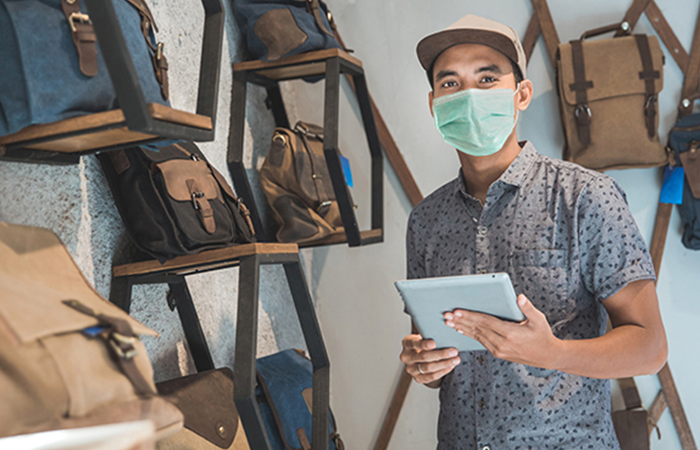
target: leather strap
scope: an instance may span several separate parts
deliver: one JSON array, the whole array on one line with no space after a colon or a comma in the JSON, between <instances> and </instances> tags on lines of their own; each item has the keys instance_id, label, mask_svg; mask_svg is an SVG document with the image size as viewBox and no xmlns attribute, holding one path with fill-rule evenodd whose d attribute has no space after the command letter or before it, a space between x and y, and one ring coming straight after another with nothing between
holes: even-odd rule
<instances>
[{"instance_id":1,"label":"leather strap","mask_svg":"<svg viewBox=\"0 0 700 450\"><path fill-rule=\"evenodd\" d=\"M532 0L532 2L546 47L553 67L557 68L557 61L558 45L561 43L557 32L549 9L546 0Z\"/></svg>"},{"instance_id":2,"label":"leather strap","mask_svg":"<svg viewBox=\"0 0 700 450\"><path fill-rule=\"evenodd\" d=\"M626 31L623 25L624 21L619 23L618 23L601 27L586 31L580 36L580 40L584 40L588 38L614 31L616 31L616 37L621 30L625 34L629 34L631 29L628 25Z\"/></svg>"},{"instance_id":3,"label":"leather strap","mask_svg":"<svg viewBox=\"0 0 700 450\"><path fill-rule=\"evenodd\" d=\"M644 110L645 120L649 139L653 138L656 133L657 97L655 89L655 80L660 78L660 71L654 70L652 57L647 35L636 34L634 35L641 59L643 71L639 73L639 78L645 81L646 96Z\"/></svg>"},{"instance_id":4,"label":"leather strap","mask_svg":"<svg viewBox=\"0 0 700 450\"><path fill-rule=\"evenodd\" d=\"M204 192L200 189L195 179L187 179L186 182L188 189L191 195L193 205L205 231L210 234L213 234L216 230L216 223L214 217L213 210Z\"/></svg>"},{"instance_id":5,"label":"leather strap","mask_svg":"<svg viewBox=\"0 0 700 450\"><path fill-rule=\"evenodd\" d=\"M634 0L632 4L628 9L623 19L623 22L627 22L630 26L629 30L633 29L636 24L649 3L650 3L650 0ZM621 29L616 32L614 37L618 37L627 33Z\"/></svg>"},{"instance_id":6,"label":"leather strap","mask_svg":"<svg viewBox=\"0 0 700 450\"><path fill-rule=\"evenodd\" d=\"M622 378L617 380L623 396L624 403L627 410L631 410L635 409L642 408L642 404L636 384L633 378Z\"/></svg>"},{"instance_id":7,"label":"leather strap","mask_svg":"<svg viewBox=\"0 0 700 450\"><path fill-rule=\"evenodd\" d=\"M109 328L102 335L107 341L114 357L123 372L131 382L138 394L146 396L156 395L156 392L143 376L133 359L137 352L133 345L138 339L128 322L122 319L106 315L93 310L76 300L65 300L64 304L84 314L97 318L100 322Z\"/></svg>"},{"instance_id":8,"label":"leather strap","mask_svg":"<svg viewBox=\"0 0 700 450\"><path fill-rule=\"evenodd\" d=\"M314 17L316 23L319 29L329 36L334 37L333 33L325 27L321 14L322 14L320 6L319 0L307 0L307 9Z\"/></svg>"},{"instance_id":9,"label":"leather strap","mask_svg":"<svg viewBox=\"0 0 700 450\"><path fill-rule=\"evenodd\" d=\"M679 113L678 120L691 114L693 109L693 99L698 93L698 81L700 77L700 12L696 21L695 30L691 47L689 60L685 75L679 107Z\"/></svg>"},{"instance_id":10,"label":"leather strap","mask_svg":"<svg viewBox=\"0 0 700 450\"><path fill-rule=\"evenodd\" d=\"M576 93L576 104L575 115L577 126L579 140L584 147L590 146L591 140L590 133L591 113L587 103L587 90L594 87L593 82L586 79L584 58L582 44L582 40L575 40L570 42L572 50L572 55L574 74L574 83L570 84L569 88Z\"/></svg>"},{"instance_id":11,"label":"leather strap","mask_svg":"<svg viewBox=\"0 0 700 450\"><path fill-rule=\"evenodd\" d=\"M72 38L77 50L80 70L85 76L92 77L98 74L97 57L96 36L89 15L81 13L79 0L61 0L62 9L71 30Z\"/></svg>"},{"instance_id":12,"label":"leather strap","mask_svg":"<svg viewBox=\"0 0 700 450\"><path fill-rule=\"evenodd\" d=\"M141 17L141 22L140 27L146 43L151 51L151 56L155 77L161 87L161 92L165 100L169 100L169 86L167 74L168 66L167 60L163 52L163 43L158 43L154 45L150 38L150 31L152 27L155 32L159 32L152 14L146 3L142 0L126 0L138 10Z\"/></svg>"},{"instance_id":13,"label":"leather strap","mask_svg":"<svg viewBox=\"0 0 700 450\"><path fill-rule=\"evenodd\" d=\"M305 428L300 428L298 429L297 430L297 435L302 446L302 450L311 450L312 448L304 429Z\"/></svg>"}]
</instances>

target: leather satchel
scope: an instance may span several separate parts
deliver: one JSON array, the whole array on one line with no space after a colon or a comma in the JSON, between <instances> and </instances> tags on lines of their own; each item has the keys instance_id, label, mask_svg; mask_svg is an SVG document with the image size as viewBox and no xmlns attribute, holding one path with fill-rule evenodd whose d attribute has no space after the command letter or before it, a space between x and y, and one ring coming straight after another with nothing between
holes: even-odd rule
<instances>
[{"instance_id":1,"label":"leather satchel","mask_svg":"<svg viewBox=\"0 0 700 450\"><path fill-rule=\"evenodd\" d=\"M247 207L236 195L221 173L209 164L197 146L191 142L181 142L155 151L145 147L136 147L104 153L98 155L119 212L124 222L127 232L138 248L162 261L183 255L194 254L207 249L223 247L241 243L253 242L255 233Z\"/></svg>"},{"instance_id":2,"label":"leather satchel","mask_svg":"<svg viewBox=\"0 0 700 450\"><path fill-rule=\"evenodd\" d=\"M289 349L278 353L261 358L256 361L257 379L256 396L271 445L273 450L312 450L311 434L312 430L313 366L302 350ZM344 444L337 431L335 420L331 411L329 429L329 450L344 450Z\"/></svg>"},{"instance_id":3,"label":"leather satchel","mask_svg":"<svg viewBox=\"0 0 700 450\"><path fill-rule=\"evenodd\" d=\"M671 130L668 137L669 150L673 152L670 159L672 166L682 166L685 173L682 202L679 206L679 212L684 229L682 238L682 242L685 247L692 250L700 250L700 114L696 113L682 118Z\"/></svg>"},{"instance_id":4,"label":"leather satchel","mask_svg":"<svg viewBox=\"0 0 700 450\"><path fill-rule=\"evenodd\" d=\"M293 130L282 128L275 128L269 152L264 161L260 171L260 178L263 191L272 211L273 217L279 226L276 236L279 242L309 243L332 235L345 233L323 150L323 129L316 125L298 122Z\"/></svg>"},{"instance_id":5,"label":"leather satchel","mask_svg":"<svg viewBox=\"0 0 700 450\"><path fill-rule=\"evenodd\" d=\"M118 108L116 94L98 45L92 23L84 5L78 0L1 0L0 6L0 59L2 66L0 73L0 136L10 134L30 125L49 123L69 118ZM167 62L161 44L156 42L154 32L157 28L151 12L144 0L112 0L147 103L168 104Z\"/></svg>"},{"instance_id":6,"label":"leather satchel","mask_svg":"<svg viewBox=\"0 0 700 450\"><path fill-rule=\"evenodd\" d=\"M619 30L622 25L617 24L589 31L583 34L580 39L559 45L558 62L558 87L566 144L564 158L591 169L602 171L612 169L661 166L666 164L666 153L658 138L658 96L663 86L663 55L656 37L640 34L590 41L585 39L599 34Z\"/></svg>"},{"instance_id":7,"label":"leather satchel","mask_svg":"<svg viewBox=\"0 0 700 450\"><path fill-rule=\"evenodd\" d=\"M159 383L156 386L160 395L176 406L184 414L184 429L178 433L157 443L157 450L215 450L219 449L236 450L251 450L234 403L234 395L233 372L226 367L183 377Z\"/></svg>"},{"instance_id":8,"label":"leather satchel","mask_svg":"<svg viewBox=\"0 0 700 450\"><path fill-rule=\"evenodd\" d=\"M342 48L333 34L334 28L333 18L325 3L320 0L234 0L234 16L246 41L247 47L254 58L266 61L275 61L284 57L315 50L334 48Z\"/></svg>"},{"instance_id":9,"label":"leather satchel","mask_svg":"<svg viewBox=\"0 0 700 450\"><path fill-rule=\"evenodd\" d=\"M57 236L48 229L0 223L0 406L0 437L60 429L92 426L149 419L155 424L156 440L178 431L182 426L182 414L172 405L156 395L152 368L145 349L138 336L156 334L101 297L88 283Z\"/></svg>"}]
</instances>

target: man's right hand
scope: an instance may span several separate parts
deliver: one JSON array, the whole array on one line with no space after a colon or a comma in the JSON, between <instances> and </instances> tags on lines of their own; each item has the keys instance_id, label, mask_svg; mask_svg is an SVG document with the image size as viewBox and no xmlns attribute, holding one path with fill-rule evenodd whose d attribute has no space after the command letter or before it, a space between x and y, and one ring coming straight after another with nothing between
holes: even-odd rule
<instances>
[{"instance_id":1,"label":"man's right hand","mask_svg":"<svg viewBox=\"0 0 700 450\"><path fill-rule=\"evenodd\" d=\"M406 365L406 372L413 377L415 381L433 388L439 387L443 377L454 369L460 362L458 355L458 351L454 348L450 348L435 350L436 345L434 341L429 339L427 341L417 334L412 334L405 337L402 341L403 349L400 356L400 360Z\"/></svg>"}]
</instances>

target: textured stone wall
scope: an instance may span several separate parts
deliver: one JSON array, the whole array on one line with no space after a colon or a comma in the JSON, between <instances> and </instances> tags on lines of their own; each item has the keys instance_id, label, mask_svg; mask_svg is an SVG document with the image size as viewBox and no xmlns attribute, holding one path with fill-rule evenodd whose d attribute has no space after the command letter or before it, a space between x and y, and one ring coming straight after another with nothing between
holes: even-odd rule
<instances>
[{"instance_id":1,"label":"textured stone wall","mask_svg":"<svg viewBox=\"0 0 700 450\"><path fill-rule=\"evenodd\" d=\"M112 264L130 244L96 157L88 156L81 159L80 164L71 166L55 166L0 162L0 221L51 228L61 238L89 280L103 296L108 297ZM202 28L204 15L202 5L196 0L149 0L150 5L160 30L158 40L163 41L170 68L169 75L172 106L178 109L194 111L196 106ZM234 268L187 277L188 283L216 366L233 366L238 280L238 269ZM157 382L194 371L177 313L169 310L166 301L167 285L138 285L133 290L132 315L161 334L159 338L143 338L154 366ZM290 298L283 270L278 267L265 266L261 278L258 355L274 353L279 348L305 348L303 339ZM229 12L227 19L221 71L215 141L200 145L212 164L228 177L226 157L231 89L231 63L247 58L239 32ZM274 126L272 115L264 105L265 91L252 86L248 89L245 156L248 168L259 164L269 146L269 137Z\"/></svg>"}]
</instances>

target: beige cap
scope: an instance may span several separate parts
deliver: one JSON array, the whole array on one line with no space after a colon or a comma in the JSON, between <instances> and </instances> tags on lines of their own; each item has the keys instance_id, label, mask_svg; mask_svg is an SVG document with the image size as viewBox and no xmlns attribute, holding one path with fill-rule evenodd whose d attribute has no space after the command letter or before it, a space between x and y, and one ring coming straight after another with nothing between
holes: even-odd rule
<instances>
[{"instance_id":1,"label":"beige cap","mask_svg":"<svg viewBox=\"0 0 700 450\"><path fill-rule=\"evenodd\" d=\"M427 71L431 69L438 56L445 50L455 45L467 43L474 43L489 46L499 51L515 62L520 69L524 79L526 75L526 57L518 36L512 28L494 21L473 15L466 15L446 29L430 35L424 38L418 43L416 51L422 67Z\"/></svg>"}]
</instances>

